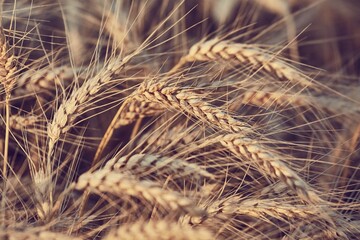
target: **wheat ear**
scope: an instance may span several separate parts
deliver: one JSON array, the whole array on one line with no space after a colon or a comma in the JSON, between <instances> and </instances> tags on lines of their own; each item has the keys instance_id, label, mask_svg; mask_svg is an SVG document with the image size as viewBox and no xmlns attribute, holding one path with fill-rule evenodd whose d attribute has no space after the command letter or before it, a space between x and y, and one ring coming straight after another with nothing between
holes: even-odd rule
<instances>
[{"instance_id":1,"label":"wheat ear","mask_svg":"<svg viewBox=\"0 0 360 240\"><path fill-rule=\"evenodd\" d=\"M109 193L121 197L125 194L126 195L132 196L142 200L145 200L153 204L157 203L165 209L168 210L181 210L191 215L206 215L206 212L198 208L194 205L193 201L185 197L179 195L178 193L162 189L159 185L154 182L148 181L140 181L128 175L112 171L109 169L101 169L92 173L85 173L79 177L79 179L75 186L76 190L85 190L103 192Z\"/></svg>"},{"instance_id":2,"label":"wheat ear","mask_svg":"<svg viewBox=\"0 0 360 240\"><path fill-rule=\"evenodd\" d=\"M246 215L251 216L257 218L261 218L265 216L270 216L281 220L284 219L291 219L293 222L297 219L307 219L321 215L321 211L313 206L305 205L294 205L283 203L277 202L273 200L266 200L251 198L242 199L238 196L232 196L225 199L216 200L210 203L205 207L208 213L207 218L190 217L188 216L183 219L185 221L191 224L200 224L204 221L209 218L228 219L232 216L237 215ZM329 218L326 215L325 218Z\"/></svg>"},{"instance_id":3,"label":"wheat ear","mask_svg":"<svg viewBox=\"0 0 360 240\"><path fill-rule=\"evenodd\" d=\"M329 234L333 237L346 237L346 235L335 223L337 215L333 214L332 209L324 209L313 206L294 205L283 203L278 202L271 200L247 199L249 200L242 201L236 209L236 214L243 214L257 218L261 218L267 215L279 219L292 219L289 221L295 221L296 218L308 220L315 219L320 221L324 221L324 226L329 225Z\"/></svg>"},{"instance_id":4,"label":"wheat ear","mask_svg":"<svg viewBox=\"0 0 360 240\"><path fill-rule=\"evenodd\" d=\"M322 201L315 192L312 191L310 186L295 172L292 170L282 161L283 157L277 153L269 149L265 146L260 143L256 140L236 134L227 134L225 135L221 135L213 139L212 141L219 142L226 147L232 152L236 155L240 157L244 157L248 159L253 160L262 167L265 173L273 177L282 181L289 187L292 189L304 200L311 203L317 203Z\"/></svg>"},{"instance_id":5,"label":"wheat ear","mask_svg":"<svg viewBox=\"0 0 360 240\"><path fill-rule=\"evenodd\" d=\"M189 90L178 87L168 87L161 83L154 83L148 82L141 85L132 98L138 99L139 101L156 102L173 109L187 113L198 118L203 121L208 122L224 130L232 132L253 132L249 125L245 122L238 120L214 106L206 102L201 95Z\"/></svg>"},{"instance_id":6,"label":"wheat ear","mask_svg":"<svg viewBox=\"0 0 360 240\"><path fill-rule=\"evenodd\" d=\"M117 229L110 231L104 238L104 240L126 239L127 240L149 239L170 240L178 239L185 240L209 240L213 239L212 233L208 230L204 228L199 228L193 229L187 226L182 226L176 223L170 221L162 220L152 221L148 222L140 221L133 223L125 224L121 226Z\"/></svg>"},{"instance_id":7,"label":"wheat ear","mask_svg":"<svg viewBox=\"0 0 360 240\"><path fill-rule=\"evenodd\" d=\"M30 128L34 128L37 121L39 121L39 117L34 115L29 115L25 116L19 115L14 115L10 117L9 122L10 127L15 130L21 130Z\"/></svg>"},{"instance_id":8,"label":"wheat ear","mask_svg":"<svg viewBox=\"0 0 360 240\"><path fill-rule=\"evenodd\" d=\"M83 238L78 237L70 236L63 234L54 232L46 231L37 231L31 230L19 231L6 229L6 230L1 233L0 232L0 236L2 239L15 240L67 240L69 239L80 240Z\"/></svg>"},{"instance_id":9,"label":"wheat ear","mask_svg":"<svg viewBox=\"0 0 360 240\"><path fill-rule=\"evenodd\" d=\"M235 43L227 41L222 41L216 38L208 41L198 43L191 47L188 54L182 57L178 63L169 73L173 73L175 72L184 65L189 62L198 61L212 61L222 59L227 61L233 59L242 64L249 64L256 68L260 68L268 73L275 75L281 80L285 81L289 81L295 84L300 84L306 87L315 87L315 84L307 77L298 70L278 58L274 55L254 45Z\"/></svg>"},{"instance_id":10,"label":"wheat ear","mask_svg":"<svg viewBox=\"0 0 360 240\"><path fill-rule=\"evenodd\" d=\"M9 145L10 127L10 106L11 92L16 82L15 75L16 68L15 63L15 59L14 55L10 54L8 48L4 33L2 27L0 27L0 84L4 87L5 93L5 110L6 114L5 119L6 123L5 138L4 154L3 171L3 177L5 180L7 176L8 154Z\"/></svg>"},{"instance_id":11,"label":"wheat ear","mask_svg":"<svg viewBox=\"0 0 360 240\"><path fill-rule=\"evenodd\" d=\"M37 195L42 196L49 196L50 201L49 208L52 208L52 190L50 185L51 183L52 159L51 159L55 146L61 135L66 133L71 128L74 121L84 109L89 101L97 95L103 85L108 83L136 53L134 53L119 60L119 59L112 58L102 70L97 74L83 83L83 85L71 93L70 97L64 100L58 108L55 113L52 121L48 123L47 129L48 137L48 144L46 162L42 168L37 172L35 172L34 177L39 185L37 189Z\"/></svg>"},{"instance_id":12,"label":"wheat ear","mask_svg":"<svg viewBox=\"0 0 360 240\"><path fill-rule=\"evenodd\" d=\"M284 107L290 106L299 107L306 107L310 106L309 97L298 93L293 93L281 91L278 87L274 86L267 86L262 89L251 89L246 91L233 101L240 101L244 104L250 104L261 107L270 107L274 104Z\"/></svg>"},{"instance_id":13,"label":"wheat ear","mask_svg":"<svg viewBox=\"0 0 360 240\"><path fill-rule=\"evenodd\" d=\"M38 94L44 92L51 94L57 87L61 88L65 88L70 85L75 78L76 77L75 73L79 72L81 69L74 69L68 66L63 66L59 67L51 67L53 68L48 67L31 72L31 76L28 72L20 77L17 82L18 82L17 87L14 92L15 96L33 95L34 93Z\"/></svg>"},{"instance_id":14,"label":"wheat ear","mask_svg":"<svg viewBox=\"0 0 360 240\"><path fill-rule=\"evenodd\" d=\"M54 146L60 137L60 135L66 133L71 127L71 125L76 117L80 114L84 107L84 104L93 98L100 90L102 86L110 81L116 73L120 71L124 65L130 60L132 56L130 55L119 61L114 59L108 63L106 67L100 71L97 75L85 81L83 85L74 91L72 93L68 99L64 100L55 113L52 121L48 124L48 128L47 132L49 137L48 150L48 156L52 153Z\"/></svg>"},{"instance_id":15,"label":"wheat ear","mask_svg":"<svg viewBox=\"0 0 360 240\"><path fill-rule=\"evenodd\" d=\"M114 158L107 162L104 168L108 168L114 170L121 170L125 171L128 170L133 173L140 174L146 172L155 172L159 175L159 172L169 172L174 175L182 177L187 176L191 176L197 178L201 176L209 178L213 178L215 177L203 168L193 163L189 163L183 160L179 159L174 159L158 155L146 154L136 154L122 157L118 159Z\"/></svg>"},{"instance_id":16,"label":"wheat ear","mask_svg":"<svg viewBox=\"0 0 360 240\"><path fill-rule=\"evenodd\" d=\"M352 102L342 99L338 97L320 96L315 95L313 96L296 93L286 92L282 91L277 88L273 86L267 86L263 89L255 90L250 90L246 91L234 101L240 101L245 104L252 104L256 106L263 107L271 107L274 103L278 106L285 107L290 106L294 107L311 108L315 110L321 110L328 113L333 114L356 115L360 115L360 107Z\"/></svg>"},{"instance_id":17,"label":"wheat ear","mask_svg":"<svg viewBox=\"0 0 360 240\"><path fill-rule=\"evenodd\" d=\"M98 161L104 149L111 137L119 120L123 114L129 103L136 102L146 102L149 104L157 103L161 106L157 106L157 108L169 108L177 110L181 112L185 112L206 122L209 122L222 129L233 132L247 131L246 132L252 131L248 124L236 119L208 103L202 98L200 94L178 87L168 87L161 81L157 82L151 81L147 81L139 86L138 90L133 95L126 99L118 110L103 137L100 143L94 158L94 164Z\"/></svg>"}]
</instances>

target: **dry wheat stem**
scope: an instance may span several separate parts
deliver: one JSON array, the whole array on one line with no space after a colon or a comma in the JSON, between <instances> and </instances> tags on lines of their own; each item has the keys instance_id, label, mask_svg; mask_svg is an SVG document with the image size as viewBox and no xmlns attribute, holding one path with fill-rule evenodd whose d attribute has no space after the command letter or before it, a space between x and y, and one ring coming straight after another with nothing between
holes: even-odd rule
<instances>
[{"instance_id":1,"label":"dry wheat stem","mask_svg":"<svg viewBox=\"0 0 360 240\"><path fill-rule=\"evenodd\" d=\"M208 240L213 239L212 233L208 230L204 228L199 228L193 229L187 226L182 226L174 222L166 220L160 220L156 221L152 221L148 222L140 221L133 223L129 224L125 224L121 226L117 229L111 231L105 236L104 240L126 239L127 240L151 239L168 240L172 240L176 239L181 240Z\"/></svg>"},{"instance_id":2,"label":"dry wheat stem","mask_svg":"<svg viewBox=\"0 0 360 240\"><path fill-rule=\"evenodd\" d=\"M120 158L113 158L107 162L104 168L108 168L114 170L120 170L124 171L128 170L133 173L140 174L146 172L153 172L160 173L164 171L169 172L177 176L190 176L195 178L199 178L201 176L206 177L211 179L215 177L207 171L202 167L198 165L193 163L189 163L183 160L179 159L175 159L167 157L163 157L159 155L149 154L136 154L132 155L128 155Z\"/></svg>"},{"instance_id":3,"label":"dry wheat stem","mask_svg":"<svg viewBox=\"0 0 360 240\"><path fill-rule=\"evenodd\" d=\"M184 65L189 62L198 61L212 61L220 59L227 60L235 59L243 64L249 64L256 68L260 68L268 73L276 75L280 80L284 80L307 87L315 87L315 84L310 79L290 65L264 50L253 45L236 43L226 41L222 41L216 38L211 40L203 42L200 42L191 47L188 54L182 57L178 63L170 72L171 73L175 72Z\"/></svg>"},{"instance_id":4,"label":"dry wheat stem","mask_svg":"<svg viewBox=\"0 0 360 240\"><path fill-rule=\"evenodd\" d=\"M123 111L126 107L130 101L130 100L128 97L121 105L117 111L115 115L112 119L112 120L107 129L99 144L93 160L92 162L92 166L95 166L96 164L99 160L101 156L103 151L109 142L112 135L116 129L115 126L117 125L120 118L123 113Z\"/></svg>"},{"instance_id":5,"label":"dry wheat stem","mask_svg":"<svg viewBox=\"0 0 360 240\"><path fill-rule=\"evenodd\" d=\"M168 191L163 189L157 184L155 182L147 181L141 181L134 178L133 176L122 173L112 171L109 169L100 169L93 173L89 172L81 175L75 186L75 189L80 190L87 190L96 192L97 191L105 193L109 193L120 197L125 194L126 195L132 196L142 200L145 200L153 204L157 203L158 204L167 210L180 210L192 215L199 215L201 216L206 215L206 212L196 207L192 200L182 196L175 192Z\"/></svg>"}]
</instances>

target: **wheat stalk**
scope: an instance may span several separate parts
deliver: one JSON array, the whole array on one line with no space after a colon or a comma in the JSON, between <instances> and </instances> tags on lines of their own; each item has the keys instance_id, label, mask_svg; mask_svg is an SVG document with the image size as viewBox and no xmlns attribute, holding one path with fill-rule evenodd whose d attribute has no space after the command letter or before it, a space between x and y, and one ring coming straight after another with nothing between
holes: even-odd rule
<instances>
[{"instance_id":1,"label":"wheat stalk","mask_svg":"<svg viewBox=\"0 0 360 240\"><path fill-rule=\"evenodd\" d=\"M52 207L52 190L50 186L45 184L50 184L52 164L51 157L53 153L55 145L59 139L61 135L66 133L71 128L74 121L84 109L88 102L97 95L103 85L108 83L123 67L135 54L135 53L125 57L121 60L113 58L107 64L98 74L84 82L79 88L73 91L69 97L63 101L54 114L52 121L48 123L47 132L49 138L48 143L48 148L46 162L43 167L33 175L42 186L38 188L38 196L44 196L49 195L50 203L49 209Z\"/></svg>"}]
</instances>

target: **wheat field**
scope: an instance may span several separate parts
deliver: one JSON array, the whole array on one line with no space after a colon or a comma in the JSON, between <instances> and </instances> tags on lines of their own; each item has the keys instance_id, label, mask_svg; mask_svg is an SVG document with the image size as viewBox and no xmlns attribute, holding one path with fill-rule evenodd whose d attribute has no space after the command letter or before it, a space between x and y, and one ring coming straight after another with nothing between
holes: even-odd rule
<instances>
[{"instance_id":1,"label":"wheat field","mask_svg":"<svg viewBox=\"0 0 360 240\"><path fill-rule=\"evenodd\" d=\"M360 3L356 0L187 0L180 1L142 0L1 0L0 58L0 168L1 174L0 239L28 240L43 239L162 239L166 240L255 239L360 239L360 14Z\"/></svg>"}]
</instances>

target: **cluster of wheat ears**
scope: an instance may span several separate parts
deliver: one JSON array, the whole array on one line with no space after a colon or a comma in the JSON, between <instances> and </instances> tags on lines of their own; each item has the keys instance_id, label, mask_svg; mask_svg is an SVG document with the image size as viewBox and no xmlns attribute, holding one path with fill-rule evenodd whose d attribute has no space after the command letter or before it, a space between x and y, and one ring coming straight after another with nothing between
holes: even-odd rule
<instances>
[{"instance_id":1,"label":"cluster of wheat ears","mask_svg":"<svg viewBox=\"0 0 360 240\"><path fill-rule=\"evenodd\" d=\"M11 0L1 2L0 63L0 164L1 170L0 199L0 239L7 239L233 239L360 239L360 48L360 3L356 0L203 0L199 1L61 0Z\"/></svg>"}]
</instances>

